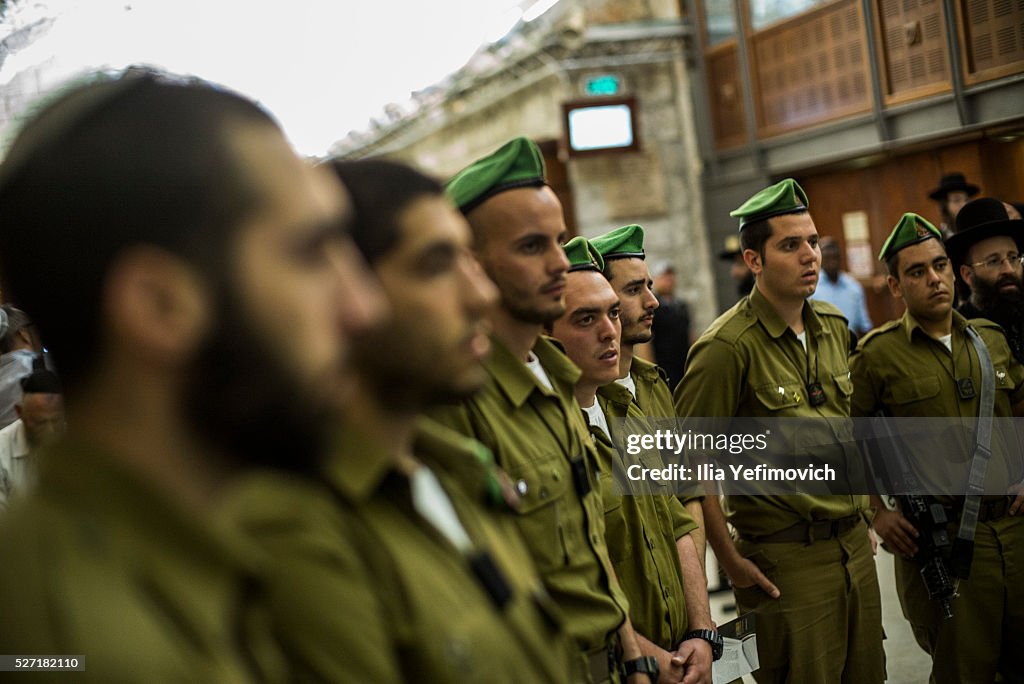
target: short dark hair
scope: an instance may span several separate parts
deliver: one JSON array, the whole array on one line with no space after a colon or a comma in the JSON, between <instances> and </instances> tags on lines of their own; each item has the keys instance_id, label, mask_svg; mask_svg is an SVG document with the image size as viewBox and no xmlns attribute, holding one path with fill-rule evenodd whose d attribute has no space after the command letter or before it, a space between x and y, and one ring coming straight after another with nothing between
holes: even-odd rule
<instances>
[{"instance_id":1,"label":"short dark hair","mask_svg":"<svg viewBox=\"0 0 1024 684\"><path fill-rule=\"evenodd\" d=\"M747 224L740 230L740 238L741 248L744 250L750 249L756 252L760 255L762 262L765 260L765 246L772 234L772 227L769 221L777 216L761 219ZM778 216L793 215L800 215L808 213L806 209L799 209L797 210L777 215Z\"/></svg>"},{"instance_id":2,"label":"short dark hair","mask_svg":"<svg viewBox=\"0 0 1024 684\"><path fill-rule=\"evenodd\" d=\"M384 159L368 159L353 161L331 160L326 162L349 191L354 211L351 233L353 240L367 261L372 264L396 246L400 239L399 215L414 201L424 196L443 196L443 188L438 181L404 164Z\"/></svg>"},{"instance_id":3,"label":"short dark hair","mask_svg":"<svg viewBox=\"0 0 1024 684\"><path fill-rule=\"evenodd\" d=\"M900 279L899 268L899 250L890 255L884 260L889 274L898 281Z\"/></svg>"},{"instance_id":4,"label":"short dark hair","mask_svg":"<svg viewBox=\"0 0 1024 684\"><path fill-rule=\"evenodd\" d=\"M261 124L278 128L273 119L252 101L202 80L180 78L149 69L134 68L69 89L38 111L19 132L0 171L0 272L13 297L33 315L68 386L91 371L96 360L102 320L101 299L106 273L119 253L135 245L155 245L185 258L203 275L213 277L222 267L236 227L258 207L261 200L226 133L238 124Z\"/></svg>"}]
</instances>

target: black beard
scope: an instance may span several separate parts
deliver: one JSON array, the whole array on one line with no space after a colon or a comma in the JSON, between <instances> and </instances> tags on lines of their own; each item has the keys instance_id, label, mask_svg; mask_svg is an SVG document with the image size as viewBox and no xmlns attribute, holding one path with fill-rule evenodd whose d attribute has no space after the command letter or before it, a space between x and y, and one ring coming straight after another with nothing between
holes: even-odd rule
<instances>
[{"instance_id":1,"label":"black beard","mask_svg":"<svg viewBox=\"0 0 1024 684\"><path fill-rule=\"evenodd\" d=\"M976 278L972 288L973 295L972 299L975 306L983 312L986 317L1001 325L1020 324L1024 319L1024 290L1021 278L1014 276L1004 276L991 285ZM1004 293L999 291L999 286L1009 281L1018 283L1019 290L1014 293Z\"/></svg>"},{"instance_id":2,"label":"black beard","mask_svg":"<svg viewBox=\"0 0 1024 684\"><path fill-rule=\"evenodd\" d=\"M240 312L242 308L236 297L228 295L219 309L220 317L193 364L184 395L184 413L200 437L215 447L238 469L270 468L312 477L318 473L328 442L327 437L332 415L326 403L318 405L285 368L284 364Z\"/></svg>"}]
</instances>

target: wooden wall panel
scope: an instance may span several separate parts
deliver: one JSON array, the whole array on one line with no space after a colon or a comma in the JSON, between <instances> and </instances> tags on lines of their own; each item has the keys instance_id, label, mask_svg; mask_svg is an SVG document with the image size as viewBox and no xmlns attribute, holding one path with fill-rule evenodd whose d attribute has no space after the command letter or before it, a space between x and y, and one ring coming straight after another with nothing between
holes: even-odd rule
<instances>
[{"instance_id":1,"label":"wooden wall panel","mask_svg":"<svg viewBox=\"0 0 1024 684\"><path fill-rule=\"evenodd\" d=\"M929 94L950 89L951 72L947 52L946 24L941 0L876 0L875 6L882 46L881 59L887 101L897 101L908 96Z\"/></svg>"},{"instance_id":2,"label":"wooden wall panel","mask_svg":"<svg viewBox=\"0 0 1024 684\"><path fill-rule=\"evenodd\" d=\"M766 137L870 109L870 93L867 63L865 29L859 3L853 0L840 0L754 34L750 39L755 98L758 103L759 133Z\"/></svg>"},{"instance_id":3,"label":"wooden wall panel","mask_svg":"<svg viewBox=\"0 0 1024 684\"><path fill-rule=\"evenodd\" d=\"M1024 0L960 0L961 23L967 79L971 83L1016 73L1024 72Z\"/></svg>"},{"instance_id":4,"label":"wooden wall panel","mask_svg":"<svg viewBox=\"0 0 1024 684\"><path fill-rule=\"evenodd\" d=\"M739 68L738 48L734 41L708 52L705 56L709 100L716 148L724 149L744 144L748 140L745 123L745 112Z\"/></svg>"}]
</instances>

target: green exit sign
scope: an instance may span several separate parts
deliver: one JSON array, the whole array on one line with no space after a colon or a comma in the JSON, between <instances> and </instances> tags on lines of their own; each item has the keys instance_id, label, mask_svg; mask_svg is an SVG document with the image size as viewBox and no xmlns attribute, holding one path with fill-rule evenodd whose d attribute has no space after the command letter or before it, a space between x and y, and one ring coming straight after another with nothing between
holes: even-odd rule
<instances>
[{"instance_id":1,"label":"green exit sign","mask_svg":"<svg viewBox=\"0 0 1024 684\"><path fill-rule=\"evenodd\" d=\"M621 87L621 82L619 77L611 74L606 74L589 78L585 82L584 90L586 95L597 96L609 96L619 94Z\"/></svg>"}]
</instances>

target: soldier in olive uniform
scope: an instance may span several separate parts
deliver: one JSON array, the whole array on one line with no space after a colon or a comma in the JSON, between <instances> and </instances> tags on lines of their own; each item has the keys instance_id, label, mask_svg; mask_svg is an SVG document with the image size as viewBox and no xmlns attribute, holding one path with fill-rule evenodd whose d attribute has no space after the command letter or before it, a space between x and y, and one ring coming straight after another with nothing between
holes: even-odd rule
<instances>
[{"instance_id":1,"label":"soldier in olive uniform","mask_svg":"<svg viewBox=\"0 0 1024 684\"><path fill-rule=\"evenodd\" d=\"M0 257L5 289L33 314L61 373L67 396L68 436L41 455L37 489L14 505L0 527L0 641L6 654L80 655L84 660L81 681L229 682L290 680L267 620L257 550L214 518L228 484L256 463L292 469L308 468L326 434L322 416L337 393L347 335L368 325L379 312L378 296L361 284L364 274L345 232L346 199L335 178L300 161L270 117L259 106L219 87L133 70L68 90L30 119L0 167Z\"/></svg>"},{"instance_id":2,"label":"soldier in olive uniform","mask_svg":"<svg viewBox=\"0 0 1024 684\"><path fill-rule=\"evenodd\" d=\"M908 307L902 318L879 327L864 338L850 362L854 384L853 415L870 416L883 409L888 416L973 418L979 414L982 363L967 334L970 327L979 334L990 356L995 376L994 417L1009 417L1024 410L1024 368L1014 358L998 326L984 319L969 321L953 310L954 271L937 229L920 216L906 213L891 233L879 256L889 266L889 290ZM877 511L873 527L896 555L896 581L902 607L919 643L933 657L932 682L995 682L998 673L1004 681L1024 681L1024 657L1019 646L1024 642L1024 563L1018 553L1024 546L1024 521L1008 496L984 496L977 525L969 579L959 581L951 619L943 618L938 601L930 600L917 563L911 559L917 552L918 531L898 510L888 511L877 496L872 498ZM989 477L1007 477L1006 453L1019 457L1017 450L994 440ZM956 537L964 498L947 493L934 498L948 509L950 539ZM954 250L982 237L965 232L950 237ZM953 458L963 466L962 454L974 451L965 444Z\"/></svg>"},{"instance_id":3,"label":"soldier in olive uniform","mask_svg":"<svg viewBox=\"0 0 1024 684\"><path fill-rule=\"evenodd\" d=\"M561 206L554 192L545 184L543 161L539 149L526 138L517 138L459 173L446 185L449 194L468 219L473 233L475 255L500 292L500 304L490 312L492 353L484 363L487 378L482 392L436 415L444 423L483 442L514 481L520 497L516 521L547 588L564 615L568 630L579 649L580 673L595 683L619 678L618 658L628 674L644 664L628 616L628 603L613 573L604 537L603 510L597 485L595 449L573 393L580 372L555 344L541 335L543 325L558 318L564 311L565 277L569 265L561 245L567 234ZM644 681L645 674L633 674L629 681Z\"/></svg>"},{"instance_id":4,"label":"soldier in olive uniform","mask_svg":"<svg viewBox=\"0 0 1024 684\"><path fill-rule=\"evenodd\" d=\"M357 395L343 410L344 424L324 472L323 486L255 479L235 503L239 523L279 560L271 595L279 633L300 669L318 681L569 682L572 664L569 640L514 525L489 453L478 443L417 415L440 401L472 395L485 381L481 361L489 347L483 316L496 299L496 291L469 252L469 226L444 195L441 185L408 167L385 161L331 162L354 204L353 239L376 272L393 315L354 343L352 364Z\"/></svg>"},{"instance_id":5,"label":"soldier in olive uniform","mask_svg":"<svg viewBox=\"0 0 1024 684\"><path fill-rule=\"evenodd\" d=\"M603 258L585 238L576 237L564 246L571 265L566 280L566 313L552 324L552 335L563 344L570 359L582 370L574 393L585 414L600 458L600 485L604 503L607 545L616 573L631 605L631 618L645 653L656 658L663 681L710 682L712 658L709 645L693 636L689 627L713 628L699 562L693 556L690 569L696 574L694 591L684 591L685 581L676 539L682 541L697 527L675 496L646 487L627 496L615 490L613 471L623 472L628 464L612 441L608 418L596 395L600 387L614 383L619 374L620 300L602 273ZM663 468L658 452L650 452L647 467Z\"/></svg>"},{"instance_id":6,"label":"soldier in olive uniform","mask_svg":"<svg viewBox=\"0 0 1024 684\"><path fill-rule=\"evenodd\" d=\"M625 407L632 403L648 418L663 420L675 416L672 395L664 370L634 353L634 346L650 341L659 303L653 291L644 248L644 231L640 225L627 225L591 240L604 259L604 272L622 303L622 348L619 377L614 384L602 387L600 396L606 410L620 418L625 417ZM680 497L688 516L698 524L688 538L680 537L680 554L685 560L684 565L696 572L695 559L702 571L706 551L702 509L703 489L698 485Z\"/></svg>"},{"instance_id":7,"label":"soldier in olive uniform","mask_svg":"<svg viewBox=\"0 0 1024 684\"><path fill-rule=\"evenodd\" d=\"M725 509L738 537L731 539L718 497L708 496L703 503L708 540L733 584L740 613L757 610L757 637L760 668L754 675L758 682L882 682L885 676L880 597L868 529L863 518L868 508L868 496L809 495L725 497ZM753 291L711 325L692 348L685 376L675 393L677 411L682 418L749 416L770 418L799 417L841 418L849 416L852 389L847 362L848 330L842 314L830 304L808 300L816 287L820 266L817 231L808 212L807 196L795 181L787 179L756 194L731 215L738 216L745 260L757 279ZM831 462L861 463L846 435L835 434ZM822 421L822 430L834 432L843 421Z\"/></svg>"}]
</instances>

